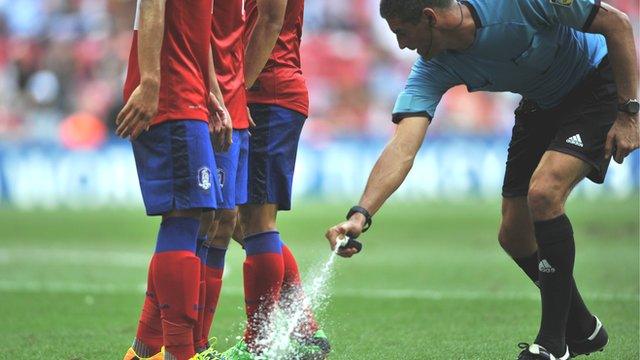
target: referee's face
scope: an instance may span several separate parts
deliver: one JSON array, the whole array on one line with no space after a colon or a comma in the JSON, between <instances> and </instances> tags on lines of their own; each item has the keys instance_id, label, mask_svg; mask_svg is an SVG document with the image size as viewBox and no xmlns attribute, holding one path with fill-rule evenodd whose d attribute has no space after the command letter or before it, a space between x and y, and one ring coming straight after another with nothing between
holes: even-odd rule
<instances>
[{"instance_id":1,"label":"referee's face","mask_svg":"<svg viewBox=\"0 0 640 360\"><path fill-rule=\"evenodd\" d=\"M429 59L436 54L434 45L433 30L426 19L421 19L418 23L404 22L396 18L389 18L391 19L386 19L390 29L396 36L398 44L401 50L407 48L411 50L416 51L425 59Z\"/></svg>"}]
</instances>

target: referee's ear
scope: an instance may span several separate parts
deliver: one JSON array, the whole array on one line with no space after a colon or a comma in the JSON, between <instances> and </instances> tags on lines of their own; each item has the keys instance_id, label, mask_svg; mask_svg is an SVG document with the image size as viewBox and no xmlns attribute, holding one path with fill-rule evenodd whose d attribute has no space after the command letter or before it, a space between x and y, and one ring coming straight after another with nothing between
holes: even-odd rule
<instances>
[{"instance_id":1,"label":"referee's ear","mask_svg":"<svg viewBox=\"0 0 640 360\"><path fill-rule=\"evenodd\" d=\"M434 9L429 7L427 7L422 10L422 19L426 20L427 21L430 27L434 27L437 23L437 17L436 13Z\"/></svg>"}]
</instances>

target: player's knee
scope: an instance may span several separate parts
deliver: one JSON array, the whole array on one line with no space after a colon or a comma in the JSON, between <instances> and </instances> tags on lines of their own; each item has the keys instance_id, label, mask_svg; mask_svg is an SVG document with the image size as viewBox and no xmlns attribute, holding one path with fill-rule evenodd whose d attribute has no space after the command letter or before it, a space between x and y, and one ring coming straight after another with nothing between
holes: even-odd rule
<instances>
[{"instance_id":1,"label":"player's knee","mask_svg":"<svg viewBox=\"0 0 640 360\"><path fill-rule=\"evenodd\" d=\"M234 210L219 210L216 215L216 219L215 220L217 225L216 228L215 233L210 233L209 236L210 240L210 244L219 247L228 247L232 235L235 228L237 216L237 212Z\"/></svg>"},{"instance_id":2,"label":"player's knee","mask_svg":"<svg viewBox=\"0 0 640 360\"><path fill-rule=\"evenodd\" d=\"M533 221L546 219L561 215L563 211L563 202L564 196L557 185L549 181L537 181L531 183L528 194L528 205L534 220Z\"/></svg>"},{"instance_id":3,"label":"player's knee","mask_svg":"<svg viewBox=\"0 0 640 360\"><path fill-rule=\"evenodd\" d=\"M200 218L200 222L199 237L203 237L208 234L209 230L211 229L211 225L213 224L215 216L216 211L206 211L208 212L203 212Z\"/></svg>"},{"instance_id":4,"label":"player's knee","mask_svg":"<svg viewBox=\"0 0 640 360\"><path fill-rule=\"evenodd\" d=\"M235 209L229 210L225 209L223 210L218 210L215 217L216 221L219 221L221 225L224 224L231 224L232 228L235 224L237 217L237 213Z\"/></svg>"}]
</instances>

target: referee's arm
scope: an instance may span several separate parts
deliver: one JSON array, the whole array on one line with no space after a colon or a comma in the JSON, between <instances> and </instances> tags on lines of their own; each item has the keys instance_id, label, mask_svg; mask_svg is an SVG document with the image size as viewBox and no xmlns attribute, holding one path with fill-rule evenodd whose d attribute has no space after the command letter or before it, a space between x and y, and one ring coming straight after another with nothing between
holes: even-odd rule
<instances>
[{"instance_id":1,"label":"referee's arm","mask_svg":"<svg viewBox=\"0 0 640 360\"><path fill-rule=\"evenodd\" d=\"M633 29L628 16L621 11L603 2L595 15L592 23L584 30L591 33L598 33L604 35L607 44L609 60L611 63L620 103L633 99L638 99L638 64L636 48L633 35ZM638 131L638 115L633 115L618 111L618 117L607 137L606 148L606 157L613 156L616 162L621 163L630 152L638 148L640 141Z\"/></svg>"},{"instance_id":2,"label":"referee's arm","mask_svg":"<svg viewBox=\"0 0 640 360\"><path fill-rule=\"evenodd\" d=\"M383 151L372 170L363 194L358 205L368 210L372 216L376 213L383 204L403 182L413 165L415 157L423 142L430 122L427 117L422 116L418 117L407 117L401 120L398 125L394 135Z\"/></svg>"},{"instance_id":3,"label":"referee's arm","mask_svg":"<svg viewBox=\"0 0 640 360\"><path fill-rule=\"evenodd\" d=\"M368 210L373 216L383 204L403 182L413 165L415 157L423 142L431 120L423 115L407 117L399 121L394 135L383 151L373 168L369 176L365 190L358 205ZM333 249L335 246L337 237L341 235L359 236L365 223L365 217L360 213L354 213L348 221L339 224L329 229L326 235ZM349 257L356 253L355 249L350 248L339 251L340 256Z\"/></svg>"}]
</instances>

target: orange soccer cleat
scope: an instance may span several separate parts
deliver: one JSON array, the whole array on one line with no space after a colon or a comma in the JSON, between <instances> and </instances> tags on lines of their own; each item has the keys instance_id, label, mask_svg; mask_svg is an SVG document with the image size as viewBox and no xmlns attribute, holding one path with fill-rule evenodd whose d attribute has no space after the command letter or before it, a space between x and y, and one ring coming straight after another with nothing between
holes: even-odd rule
<instances>
[{"instance_id":1,"label":"orange soccer cleat","mask_svg":"<svg viewBox=\"0 0 640 360\"><path fill-rule=\"evenodd\" d=\"M125 355L123 360L163 360L164 358L163 353L161 352L151 357L147 358L139 357L135 352L133 348L129 348L126 354Z\"/></svg>"}]
</instances>

